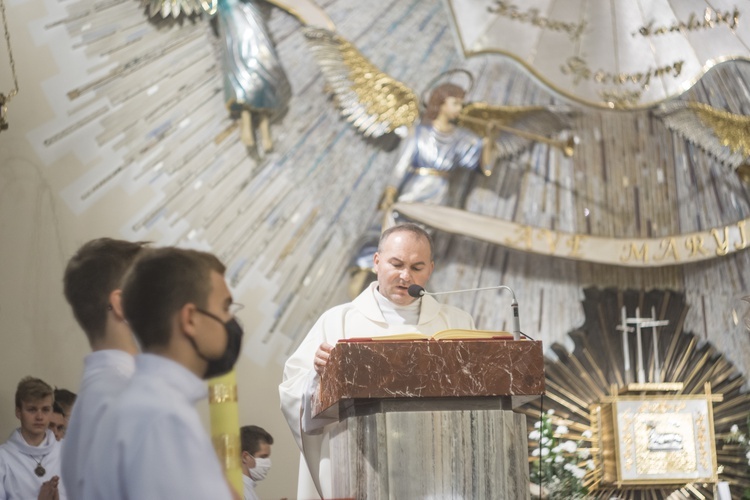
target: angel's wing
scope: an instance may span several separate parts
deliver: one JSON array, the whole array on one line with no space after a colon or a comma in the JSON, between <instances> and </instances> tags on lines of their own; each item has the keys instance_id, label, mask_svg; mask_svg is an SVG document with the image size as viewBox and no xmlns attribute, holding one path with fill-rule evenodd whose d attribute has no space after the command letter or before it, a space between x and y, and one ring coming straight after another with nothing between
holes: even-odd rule
<instances>
[{"instance_id":1,"label":"angel's wing","mask_svg":"<svg viewBox=\"0 0 750 500\"><path fill-rule=\"evenodd\" d=\"M695 102L677 100L664 103L653 111L654 115L661 118L669 129L677 133L709 154L725 165L734 169L743 164L750 155L750 116L736 114L714 108L706 104Z\"/></svg>"},{"instance_id":2,"label":"angel's wing","mask_svg":"<svg viewBox=\"0 0 750 500\"><path fill-rule=\"evenodd\" d=\"M496 106L481 102L476 102L465 105L459 118L459 124L482 137L492 134L494 141L498 146L498 158L502 159L515 156L534 142L543 142L561 148L567 156L572 156L573 138L566 140L560 140L553 138L562 131L570 128L569 121L574 112L564 107L544 106Z\"/></svg>"},{"instance_id":3,"label":"angel's wing","mask_svg":"<svg viewBox=\"0 0 750 500\"><path fill-rule=\"evenodd\" d=\"M307 27L304 32L329 87L334 94L342 114L356 128L367 137L378 137L393 131L400 127L410 127L418 117L418 100L414 92L401 82L382 72L365 57L349 42L340 36L326 29Z\"/></svg>"},{"instance_id":4,"label":"angel's wing","mask_svg":"<svg viewBox=\"0 0 750 500\"><path fill-rule=\"evenodd\" d=\"M210 1L206 2L201 0L141 0L141 5L145 8L148 13L149 17L158 17L167 18L171 16L176 19L182 14L190 16L204 12L212 13L216 8L216 1Z\"/></svg>"}]
</instances>

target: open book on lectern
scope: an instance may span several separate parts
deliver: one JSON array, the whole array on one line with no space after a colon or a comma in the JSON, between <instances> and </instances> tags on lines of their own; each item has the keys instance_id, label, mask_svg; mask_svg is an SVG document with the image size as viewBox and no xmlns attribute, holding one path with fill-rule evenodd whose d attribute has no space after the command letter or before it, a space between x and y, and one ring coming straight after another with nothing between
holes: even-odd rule
<instances>
[{"instance_id":1,"label":"open book on lectern","mask_svg":"<svg viewBox=\"0 0 750 500\"><path fill-rule=\"evenodd\" d=\"M475 340L479 339L492 340L513 340L513 334L508 332L502 331L471 330L467 329L448 329L437 332L433 335L429 335L418 332L405 333L371 337L340 339L339 342L358 342L381 341L420 340L434 340L438 341L449 340Z\"/></svg>"}]
</instances>

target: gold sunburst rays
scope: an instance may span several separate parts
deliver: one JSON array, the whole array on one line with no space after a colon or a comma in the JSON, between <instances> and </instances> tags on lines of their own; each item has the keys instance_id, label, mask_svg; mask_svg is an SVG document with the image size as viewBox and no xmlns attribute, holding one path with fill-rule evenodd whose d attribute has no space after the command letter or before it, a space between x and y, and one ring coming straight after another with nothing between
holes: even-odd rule
<instances>
[{"instance_id":1,"label":"gold sunburst rays","mask_svg":"<svg viewBox=\"0 0 750 500\"><path fill-rule=\"evenodd\" d=\"M552 408L557 422L570 428L564 438L589 444L589 450L594 458L595 468L585 476L584 483L594 498L608 498L615 496L624 500L713 498L713 484L698 482L681 485L665 485L653 484L628 487L605 483L602 457L614 455L614 440L599 440L596 433L590 439L585 436L607 419L601 412L599 401L615 395L623 386L625 373L622 334L618 329L623 305L631 317L637 306L642 311L655 311L658 318L669 320L669 324L660 328L657 347L663 358L658 378L655 371L657 366L650 332L643 335L644 363L648 383L660 380L667 385L683 382L682 389L669 392L677 397L681 394L692 397L702 394L708 382L711 394L719 395L724 399L713 404L713 421L719 479L730 483L733 497L739 498L744 488L750 487L750 470L742 448L726 442L733 425L745 426L750 410L750 394L743 389L745 378L722 352L692 333L682 331L688 308L684 294L671 291L627 291L591 288L584 291L583 309L587 318L582 327L569 334L575 345L572 353L559 343L550 347L557 359L547 358L545 363L547 394L543 402L545 411ZM529 417L529 431L533 430L534 425L540 414L542 401L537 400L519 409ZM632 367L637 356L631 348ZM530 455L537 444L530 443ZM615 472L608 470L609 478Z\"/></svg>"}]
</instances>

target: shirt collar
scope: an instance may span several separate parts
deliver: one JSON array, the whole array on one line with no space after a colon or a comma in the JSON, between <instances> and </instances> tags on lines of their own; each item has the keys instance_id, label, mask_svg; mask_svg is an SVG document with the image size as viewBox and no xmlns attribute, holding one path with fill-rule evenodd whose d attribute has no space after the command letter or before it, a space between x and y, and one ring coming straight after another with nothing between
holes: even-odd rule
<instances>
[{"instance_id":1,"label":"shirt collar","mask_svg":"<svg viewBox=\"0 0 750 500\"><path fill-rule=\"evenodd\" d=\"M40 456L45 455L51 452L53 447L58 444L51 430L46 430L45 438L39 446L33 446L28 444L22 436L19 427L9 437L8 442L13 444L21 453L33 456Z\"/></svg>"},{"instance_id":2,"label":"shirt collar","mask_svg":"<svg viewBox=\"0 0 750 500\"><path fill-rule=\"evenodd\" d=\"M208 393L207 384L184 366L168 358L154 354L148 353L145 353L135 356L136 377L146 377L164 384L182 394L193 404L201 400L206 398Z\"/></svg>"},{"instance_id":3,"label":"shirt collar","mask_svg":"<svg viewBox=\"0 0 750 500\"><path fill-rule=\"evenodd\" d=\"M91 352L84 358L85 372L89 372L104 369L117 371L124 376L129 378L134 373L135 367L135 360L134 356L124 351L115 349L108 349Z\"/></svg>"}]
</instances>

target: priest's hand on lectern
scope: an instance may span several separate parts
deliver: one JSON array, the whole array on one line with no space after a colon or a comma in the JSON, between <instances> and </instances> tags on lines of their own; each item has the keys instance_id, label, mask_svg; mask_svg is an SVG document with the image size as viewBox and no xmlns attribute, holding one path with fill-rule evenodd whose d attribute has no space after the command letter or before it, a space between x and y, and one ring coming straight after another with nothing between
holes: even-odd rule
<instances>
[{"instance_id":1,"label":"priest's hand on lectern","mask_svg":"<svg viewBox=\"0 0 750 500\"><path fill-rule=\"evenodd\" d=\"M314 368L318 375L322 375L323 372L330 356L330 353L333 348L333 345L323 342L319 347L315 354L314 363Z\"/></svg>"}]
</instances>

